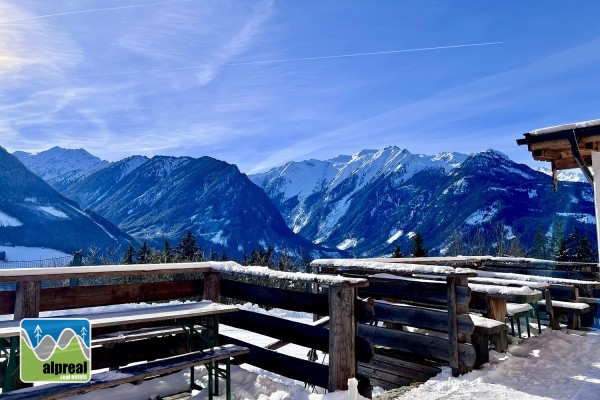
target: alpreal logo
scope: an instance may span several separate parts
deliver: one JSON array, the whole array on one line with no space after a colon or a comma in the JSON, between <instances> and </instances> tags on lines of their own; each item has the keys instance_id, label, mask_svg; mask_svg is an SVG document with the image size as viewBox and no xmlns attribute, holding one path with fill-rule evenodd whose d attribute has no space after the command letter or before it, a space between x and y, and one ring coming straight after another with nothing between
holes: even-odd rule
<instances>
[{"instance_id":1,"label":"alpreal logo","mask_svg":"<svg viewBox=\"0 0 600 400\"><path fill-rule=\"evenodd\" d=\"M23 382L88 382L91 377L91 348L90 344L91 328L89 320L81 318L31 318L22 320L20 325L21 329L20 336L21 347L20 358L20 377Z\"/></svg>"}]
</instances>

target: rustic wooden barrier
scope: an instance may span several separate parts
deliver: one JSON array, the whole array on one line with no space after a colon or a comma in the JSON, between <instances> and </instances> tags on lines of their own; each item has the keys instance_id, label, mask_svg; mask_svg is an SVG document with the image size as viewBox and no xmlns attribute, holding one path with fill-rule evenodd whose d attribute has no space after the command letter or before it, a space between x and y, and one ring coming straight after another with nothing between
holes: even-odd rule
<instances>
[{"instance_id":1,"label":"rustic wooden barrier","mask_svg":"<svg viewBox=\"0 0 600 400\"><path fill-rule=\"evenodd\" d=\"M469 342L474 328L469 315L470 290L467 283L467 277L476 275L471 271L446 267L419 265L405 265L357 260L317 260L312 263L313 268L318 268L321 273L332 273L350 276L365 276L369 281L369 286L358 289L359 296L404 303L396 304L379 301L375 301L375 319L386 323L386 327L370 325L359 324L359 335L369 339L374 344L408 354L449 363L455 376L470 371L476 363L475 351ZM409 278L416 273L442 275L446 281ZM404 378L400 377L395 383L402 383ZM415 328L410 331L402 327ZM386 275L381 273L390 273L395 275ZM414 373L408 370L409 375Z\"/></svg>"},{"instance_id":2,"label":"rustic wooden barrier","mask_svg":"<svg viewBox=\"0 0 600 400\"><path fill-rule=\"evenodd\" d=\"M251 346L252 350L243 361L271 371L334 391L346 389L348 379L356 376L357 353L360 360L368 361L372 355L371 344L356 335L356 318L371 320L372 312L368 304L356 299L356 288L369 285L366 279L318 276L311 274L285 273L260 267L243 267L233 262L206 262L200 263L131 265L125 266L72 267L48 269L0 270L0 282L17 282L16 289L12 291L0 291L0 314L14 313L14 319L38 317L40 312L128 303L150 302L201 298L216 301L225 296L268 306L329 316L331 327L311 326L255 313L241 312L238 318L221 315L222 322L289 342L315 348L330 354L329 367ZM154 359L185 353L189 349L175 336L166 336L145 341L134 341L120 344L118 351L102 347L94 348L92 354L92 369L106 368L149 359L149 353ZM332 289L328 296L273 288L232 280L233 276L239 276L328 284ZM176 274L192 274L187 279L175 281L124 283L114 284L114 278L123 277L170 276ZM80 281L78 286L41 288L40 282L45 280ZM149 324L139 324L134 326L117 326L105 329L94 329L94 335L105 334L122 330L143 328ZM105 279L108 284L98 285L96 281ZM223 341L234 343L233 339L222 337ZM211 323L210 319L197 322ZM192 343L198 347L202 343Z\"/></svg>"}]
</instances>

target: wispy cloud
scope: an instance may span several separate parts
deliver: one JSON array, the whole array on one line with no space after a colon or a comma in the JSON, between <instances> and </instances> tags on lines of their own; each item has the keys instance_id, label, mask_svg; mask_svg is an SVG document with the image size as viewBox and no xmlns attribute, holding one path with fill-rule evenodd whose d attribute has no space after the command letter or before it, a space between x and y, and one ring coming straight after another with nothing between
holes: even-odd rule
<instances>
[{"instance_id":1,"label":"wispy cloud","mask_svg":"<svg viewBox=\"0 0 600 400\"><path fill-rule=\"evenodd\" d=\"M524 65L438 92L421 99L396 106L386 111L325 132L314 132L273 153L249 168L250 172L259 172L293 159L297 160L326 154L330 156L340 153L351 153L359 149L367 136L373 148L394 144L428 154L449 150L467 152L480 151L487 148L495 148L504 151L518 151L515 141L524 132L545 125L573 122L555 118L564 118L564 113L550 112L540 115L545 110L565 111L571 96L584 96L600 89L600 82L590 75L590 80L582 79L582 73L589 73L600 68L600 53L594 50L600 46L600 38L584 44L549 55ZM580 105L581 119L589 119L598 114L590 103L584 110Z\"/></svg>"},{"instance_id":2,"label":"wispy cloud","mask_svg":"<svg viewBox=\"0 0 600 400\"><path fill-rule=\"evenodd\" d=\"M251 8L236 6L225 7L220 3L216 5L204 4L192 7L172 7L159 13L148 14L144 20L132 21L128 29L118 40L119 45L154 62L153 67L134 70L108 70L91 72L85 76L111 76L141 74L154 74L163 78L176 76L177 80L174 86L180 90L186 90L192 86L204 86L213 81L223 67L236 57L251 48L256 37L260 35L262 27L271 14L272 0L256 2ZM194 70L183 76L178 72L183 70ZM194 82L189 83L189 76L195 77Z\"/></svg>"}]
</instances>

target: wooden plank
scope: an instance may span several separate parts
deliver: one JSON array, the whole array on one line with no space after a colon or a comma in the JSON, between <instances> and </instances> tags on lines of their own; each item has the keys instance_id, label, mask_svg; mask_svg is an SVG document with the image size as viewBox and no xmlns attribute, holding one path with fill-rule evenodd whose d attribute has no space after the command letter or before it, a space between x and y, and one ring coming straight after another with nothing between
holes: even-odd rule
<instances>
[{"instance_id":1,"label":"wooden plank","mask_svg":"<svg viewBox=\"0 0 600 400\"><path fill-rule=\"evenodd\" d=\"M375 304L375 320L396 323L403 325L408 325L413 327L443 332L448 332L448 315L447 311L422 307L417 307L409 305L376 301ZM474 327L471 318L467 315L460 315L457 316L458 332L472 334Z\"/></svg>"},{"instance_id":2,"label":"wooden plank","mask_svg":"<svg viewBox=\"0 0 600 400\"><path fill-rule=\"evenodd\" d=\"M372 385L379 386L387 390L410 385L414 380L408 377L403 376L403 371L399 370L393 371L376 368L370 365L359 364L358 368L358 372L369 377Z\"/></svg>"},{"instance_id":3,"label":"wooden plank","mask_svg":"<svg viewBox=\"0 0 600 400\"><path fill-rule=\"evenodd\" d=\"M58 318L67 318L72 317L89 319L93 330L100 335L99 329L107 327L108 331L102 331L102 333L107 333L118 330L128 330L137 329L143 327L145 323L149 323L155 326L159 325L165 321L180 319L185 319L193 323L197 321L201 317L237 311L239 309L235 306L220 304L207 301L200 302L133 308L133 309L106 312L90 313L86 312L72 313ZM18 335L18 321L9 321L5 322L0 322L0 337L6 337Z\"/></svg>"},{"instance_id":4,"label":"wooden plank","mask_svg":"<svg viewBox=\"0 0 600 400\"><path fill-rule=\"evenodd\" d=\"M270 307L282 308L288 310L306 312L321 315L328 315L328 299L326 295L303 292L298 292L268 287L225 279L221 280L221 295L227 297L239 300L246 301Z\"/></svg>"},{"instance_id":5,"label":"wooden plank","mask_svg":"<svg viewBox=\"0 0 600 400\"><path fill-rule=\"evenodd\" d=\"M576 290L578 293L578 288L573 285L569 285L551 284L549 289L553 300L564 301L571 301L575 299Z\"/></svg>"},{"instance_id":6,"label":"wooden plank","mask_svg":"<svg viewBox=\"0 0 600 400\"><path fill-rule=\"evenodd\" d=\"M0 291L0 314L12 314L14 310L15 301L16 297L16 290L11 290L9 291Z\"/></svg>"},{"instance_id":7,"label":"wooden plank","mask_svg":"<svg viewBox=\"0 0 600 400\"><path fill-rule=\"evenodd\" d=\"M311 324L305 324L269 315L244 310L240 310L233 314L223 314L220 318L221 323L227 325L257 333L287 342L328 353L329 351L329 329ZM373 350L369 341L363 338L357 338L356 345L357 358L361 361L368 362L373 358Z\"/></svg>"},{"instance_id":8,"label":"wooden plank","mask_svg":"<svg viewBox=\"0 0 600 400\"><path fill-rule=\"evenodd\" d=\"M96 390L116 386L125 383L138 381L147 378L176 372L209 362L222 360L243 355L248 353L248 349L239 346L227 345L209 351L192 353L138 365L123 368L119 370L105 372L92 375L92 379L86 383L76 383L72 384L66 383L43 385L3 394L3 399L15 400L22 399L34 400L39 399L53 400L86 393Z\"/></svg>"},{"instance_id":9,"label":"wooden plank","mask_svg":"<svg viewBox=\"0 0 600 400\"><path fill-rule=\"evenodd\" d=\"M131 303L159 301L194 298L201 297L203 290L203 284L201 280L188 280L182 281L136 284L66 287L41 289L41 311L48 311L70 309L75 305L79 308Z\"/></svg>"},{"instance_id":10,"label":"wooden plank","mask_svg":"<svg viewBox=\"0 0 600 400\"><path fill-rule=\"evenodd\" d=\"M448 362L449 360L449 343L447 339L407 332L383 328L369 325L359 324L358 329L359 335L369 339L375 345L379 345L422 356ZM459 343L458 346L459 365L473 366L475 362L475 352L473 348L470 344Z\"/></svg>"},{"instance_id":11,"label":"wooden plank","mask_svg":"<svg viewBox=\"0 0 600 400\"><path fill-rule=\"evenodd\" d=\"M197 263L150 264L120 265L74 267L38 268L8 269L4 269L0 271L0 282L21 282L34 281L90 278L105 277L136 276L159 275L170 275L180 273L199 273L208 272L213 264L212 262L199 262Z\"/></svg>"},{"instance_id":12,"label":"wooden plank","mask_svg":"<svg viewBox=\"0 0 600 400\"><path fill-rule=\"evenodd\" d=\"M348 379L352 378L356 376L356 356L355 352L356 342L356 322L354 308L354 302L356 295L356 289L351 287L335 286L329 287L329 315L330 319L329 324L329 380L328 391L348 390Z\"/></svg>"},{"instance_id":13,"label":"wooden plank","mask_svg":"<svg viewBox=\"0 0 600 400\"><path fill-rule=\"evenodd\" d=\"M219 338L220 343L232 343L249 348L250 352L242 356L236 358L236 363L240 364L245 363L276 373L285 377L303 382L323 388L327 388L328 384L328 366L293 357L262 348L221 334Z\"/></svg>"},{"instance_id":14,"label":"wooden plank","mask_svg":"<svg viewBox=\"0 0 600 400\"><path fill-rule=\"evenodd\" d=\"M94 335L91 342L92 346L103 346L108 347L117 343L123 343L129 341L138 340L156 337L169 336L179 334L183 334L184 332L181 326L165 326L145 328L123 332L117 332L101 335ZM199 331L205 330L203 326L198 326L195 328Z\"/></svg>"},{"instance_id":15,"label":"wooden plank","mask_svg":"<svg viewBox=\"0 0 600 400\"><path fill-rule=\"evenodd\" d=\"M435 368L400 359L388 357L377 354L369 364L358 364L374 370L383 371L410 379L412 381L418 381L423 382L438 374L442 370L439 368Z\"/></svg>"},{"instance_id":16,"label":"wooden plank","mask_svg":"<svg viewBox=\"0 0 600 400\"><path fill-rule=\"evenodd\" d=\"M369 278L370 286L366 288L359 289L359 296L364 297L370 296L377 298L385 297L394 299L424 303L434 303L445 306L447 302L446 282L442 282L430 280L412 279L391 279ZM456 291L456 302L463 304L469 304L471 294L471 290L467 287L459 286Z\"/></svg>"}]
</instances>

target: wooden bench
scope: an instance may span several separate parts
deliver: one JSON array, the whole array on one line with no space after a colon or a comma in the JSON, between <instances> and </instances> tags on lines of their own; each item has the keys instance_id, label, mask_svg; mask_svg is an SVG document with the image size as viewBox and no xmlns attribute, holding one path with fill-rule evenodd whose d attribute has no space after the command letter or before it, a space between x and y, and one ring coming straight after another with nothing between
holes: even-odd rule
<instances>
[{"instance_id":1,"label":"wooden bench","mask_svg":"<svg viewBox=\"0 0 600 400\"><path fill-rule=\"evenodd\" d=\"M523 304L513 303L507 303L507 310L506 315L509 320L511 324L511 333L513 337L515 336L514 321L516 320L517 323L518 337L521 337L521 331L520 318L525 318L528 337L531 337L529 322L529 316L533 311L533 307L527 303ZM541 326L538 321L538 328L540 334L541 332Z\"/></svg>"},{"instance_id":2,"label":"wooden bench","mask_svg":"<svg viewBox=\"0 0 600 400\"><path fill-rule=\"evenodd\" d=\"M489 362L489 355L490 343L496 352L505 352L508 347L508 343L506 335L507 327L505 323L473 314L469 315L473 321L474 329L471 339L472 344L475 349L477 366Z\"/></svg>"},{"instance_id":3,"label":"wooden bench","mask_svg":"<svg viewBox=\"0 0 600 400\"><path fill-rule=\"evenodd\" d=\"M226 392L227 399L231 399L230 376L230 358L245 354L249 352L248 348L234 345L225 345L207 350L189 353L133 366L124 367L117 370L93 374L91 379L88 383L58 384L49 384L26 388L2 394L2 400L9 400L26 399L30 400L41 399L60 399L65 397L87 393L91 391L117 386L126 383L136 383L148 378L162 376L200 365L206 365L209 372L209 399L213 398L212 376L217 361L224 361L226 365ZM194 387L194 382L190 382L190 386Z\"/></svg>"},{"instance_id":4,"label":"wooden bench","mask_svg":"<svg viewBox=\"0 0 600 400\"><path fill-rule=\"evenodd\" d=\"M581 314L590 313L590 306L585 303L558 301L552 300L552 309L554 314L554 318L557 318L561 315L566 315L570 322L569 327L573 329L581 329L580 319L575 317L579 317ZM542 300L538 302L538 306L546 306L546 300Z\"/></svg>"}]
</instances>

